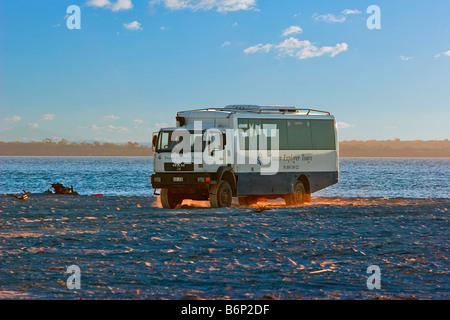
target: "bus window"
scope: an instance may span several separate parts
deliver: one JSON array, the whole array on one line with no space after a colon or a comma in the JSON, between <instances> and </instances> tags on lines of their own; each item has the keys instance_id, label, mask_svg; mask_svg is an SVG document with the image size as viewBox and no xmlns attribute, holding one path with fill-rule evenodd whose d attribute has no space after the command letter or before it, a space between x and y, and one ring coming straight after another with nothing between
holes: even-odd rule
<instances>
[{"instance_id":1,"label":"bus window","mask_svg":"<svg viewBox=\"0 0 450 320\"><path fill-rule=\"evenodd\" d=\"M261 120L257 119L250 119L248 120L249 126L248 145L246 142L246 150L258 150L259 148L259 136L261 133Z\"/></svg>"},{"instance_id":2,"label":"bus window","mask_svg":"<svg viewBox=\"0 0 450 320\"><path fill-rule=\"evenodd\" d=\"M261 124L261 120L257 119L238 119L238 128L240 131L239 142L241 150L257 150L259 146L258 135L260 134Z\"/></svg>"},{"instance_id":3,"label":"bus window","mask_svg":"<svg viewBox=\"0 0 450 320\"><path fill-rule=\"evenodd\" d=\"M158 141L156 150L159 152L162 151L164 151L169 148L169 144L171 135L171 132L165 132L163 131L159 133Z\"/></svg>"},{"instance_id":4,"label":"bus window","mask_svg":"<svg viewBox=\"0 0 450 320\"><path fill-rule=\"evenodd\" d=\"M311 120L311 127L312 145L313 149L318 150L334 150L336 149L335 145L334 124L332 120Z\"/></svg>"},{"instance_id":5,"label":"bus window","mask_svg":"<svg viewBox=\"0 0 450 320\"><path fill-rule=\"evenodd\" d=\"M239 141L240 150L248 150L248 130L249 128L248 123L248 119L238 119L238 123L239 135L238 137Z\"/></svg>"},{"instance_id":6,"label":"bus window","mask_svg":"<svg viewBox=\"0 0 450 320\"><path fill-rule=\"evenodd\" d=\"M238 119L238 129L241 129L245 131L248 129L248 119Z\"/></svg>"},{"instance_id":7,"label":"bus window","mask_svg":"<svg viewBox=\"0 0 450 320\"><path fill-rule=\"evenodd\" d=\"M299 119L287 120L287 126L289 145L289 150L312 150L311 133L311 128L309 120Z\"/></svg>"},{"instance_id":8,"label":"bus window","mask_svg":"<svg viewBox=\"0 0 450 320\"><path fill-rule=\"evenodd\" d=\"M269 137L266 137L267 145L267 150L271 150L270 128L271 129L278 129L279 145L279 150L288 150L288 137L287 133L286 120L264 119L262 121L262 125L263 129L265 129L269 130L269 134L268 132Z\"/></svg>"}]
</instances>

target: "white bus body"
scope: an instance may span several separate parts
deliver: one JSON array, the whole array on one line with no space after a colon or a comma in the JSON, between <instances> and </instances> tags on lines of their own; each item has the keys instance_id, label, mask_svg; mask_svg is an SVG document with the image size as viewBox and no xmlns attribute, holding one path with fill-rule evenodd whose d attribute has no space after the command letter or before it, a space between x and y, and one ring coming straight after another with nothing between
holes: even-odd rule
<instances>
[{"instance_id":1,"label":"white bus body","mask_svg":"<svg viewBox=\"0 0 450 320\"><path fill-rule=\"evenodd\" d=\"M153 138L154 156L154 173L151 178L152 188L161 189L161 201L164 208L174 208L182 203L182 199L205 200L209 199L212 207L225 207L231 205L231 197L238 197L240 205L251 205L262 199L284 198L287 205L297 205L310 200L311 194L338 182L339 168L339 156L336 120L329 112L291 107L273 106L233 105L222 108L211 108L179 112L176 117L177 127L161 129ZM181 128L190 135L191 150L183 150L184 161L174 161L174 147L178 142L171 140ZM215 140L216 146L213 152L204 145Z\"/></svg>"}]
</instances>

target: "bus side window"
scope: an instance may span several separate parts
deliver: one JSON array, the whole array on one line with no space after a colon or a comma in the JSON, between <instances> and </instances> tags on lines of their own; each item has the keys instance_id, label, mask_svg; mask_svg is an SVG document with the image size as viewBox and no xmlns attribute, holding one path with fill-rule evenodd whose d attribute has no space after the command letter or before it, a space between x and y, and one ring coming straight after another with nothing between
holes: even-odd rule
<instances>
[{"instance_id":1,"label":"bus side window","mask_svg":"<svg viewBox=\"0 0 450 320\"><path fill-rule=\"evenodd\" d=\"M335 150L336 148L335 143L334 124L332 120L311 120L311 125L312 145L313 149L318 150Z\"/></svg>"},{"instance_id":2,"label":"bus side window","mask_svg":"<svg viewBox=\"0 0 450 320\"><path fill-rule=\"evenodd\" d=\"M249 119L248 121L249 125L249 129L250 129L248 137L248 144L246 144L246 150L258 150L259 148L259 136L261 132L261 120L259 119Z\"/></svg>"},{"instance_id":3,"label":"bus side window","mask_svg":"<svg viewBox=\"0 0 450 320\"><path fill-rule=\"evenodd\" d=\"M287 129L288 130L289 148L291 150L312 150L311 131L310 120L298 119L291 119L287 120L288 124Z\"/></svg>"},{"instance_id":4,"label":"bus side window","mask_svg":"<svg viewBox=\"0 0 450 320\"><path fill-rule=\"evenodd\" d=\"M289 149L288 142L287 125L287 121L286 120L274 119L265 119L262 121L263 125L263 129L268 129L266 130L275 129L275 127L278 131L278 138L279 150L287 150ZM270 135L267 138L267 147L270 151L272 149Z\"/></svg>"},{"instance_id":5,"label":"bus side window","mask_svg":"<svg viewBox=\"0 0 450 320\"><path fill-rule=\"evenodd\" d=\"M248 150L248 131L249 127L248 123L248 119L238 119L238 124L239 134L238 139L239 137L239 142L240 150Z\"/></svg>"}]
</instances>

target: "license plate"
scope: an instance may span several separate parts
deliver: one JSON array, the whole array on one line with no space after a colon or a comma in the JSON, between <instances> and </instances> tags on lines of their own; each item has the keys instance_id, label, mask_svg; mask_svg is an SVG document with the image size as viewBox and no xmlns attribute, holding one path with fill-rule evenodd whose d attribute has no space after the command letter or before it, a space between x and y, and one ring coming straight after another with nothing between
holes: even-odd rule
<instances>
[{"instance_id":1,"label":"license plate","mask_svg":"<svg viewBox=\"0 0 450 320\"><path fill-rule=\"evenodd\" d=\"M173 181L176 182L182 182L183 181L183 177L173 177Z\"/></svg>"}]
</instances>

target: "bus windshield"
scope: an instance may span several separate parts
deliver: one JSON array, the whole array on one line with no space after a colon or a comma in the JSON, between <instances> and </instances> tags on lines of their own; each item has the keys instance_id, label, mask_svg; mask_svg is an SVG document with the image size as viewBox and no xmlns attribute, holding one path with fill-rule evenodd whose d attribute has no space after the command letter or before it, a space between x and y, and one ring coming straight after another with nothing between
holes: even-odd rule
<instances>
[{"instance_id":1,"label":"bus windshield","mask_svg":"<svg viewBox=\"0 0 450 320\"><path fill-rule=\"evenodd\" d=\"M179 135L172 137L174 131L161 131L158 136L156 147L156 152L171 152L176 145L183 141L183 137ZM216 140L216 136L212 135L205 137L207 132L208 131L204 130L200 132L189 131L190 135L190 141L189 141L191 152L203 152L207 146L209 141L211 143ZM225 134L222 134L218 149L223 151L226 139Z\"/></svg>"},{"instance_id":2,"label":"bus windshield","mask_svg":"<svg viewBox=\"0 0 450 320\"><path fill-rule=\"evenodd\" d=\"M183 138L182 136L177 136L172 140L173 131L161 131L158 136L156 148L156 152L171 152L175 146L181 142ZM194 133L193 131L189 131L190 135L190 140L191 152L198 151L203 151L205 147L205 143L203 138L205 131L203 131L200 133ZM194 145L200 146L201 150L194 150Z\"/></svg>"}]
</instances>

